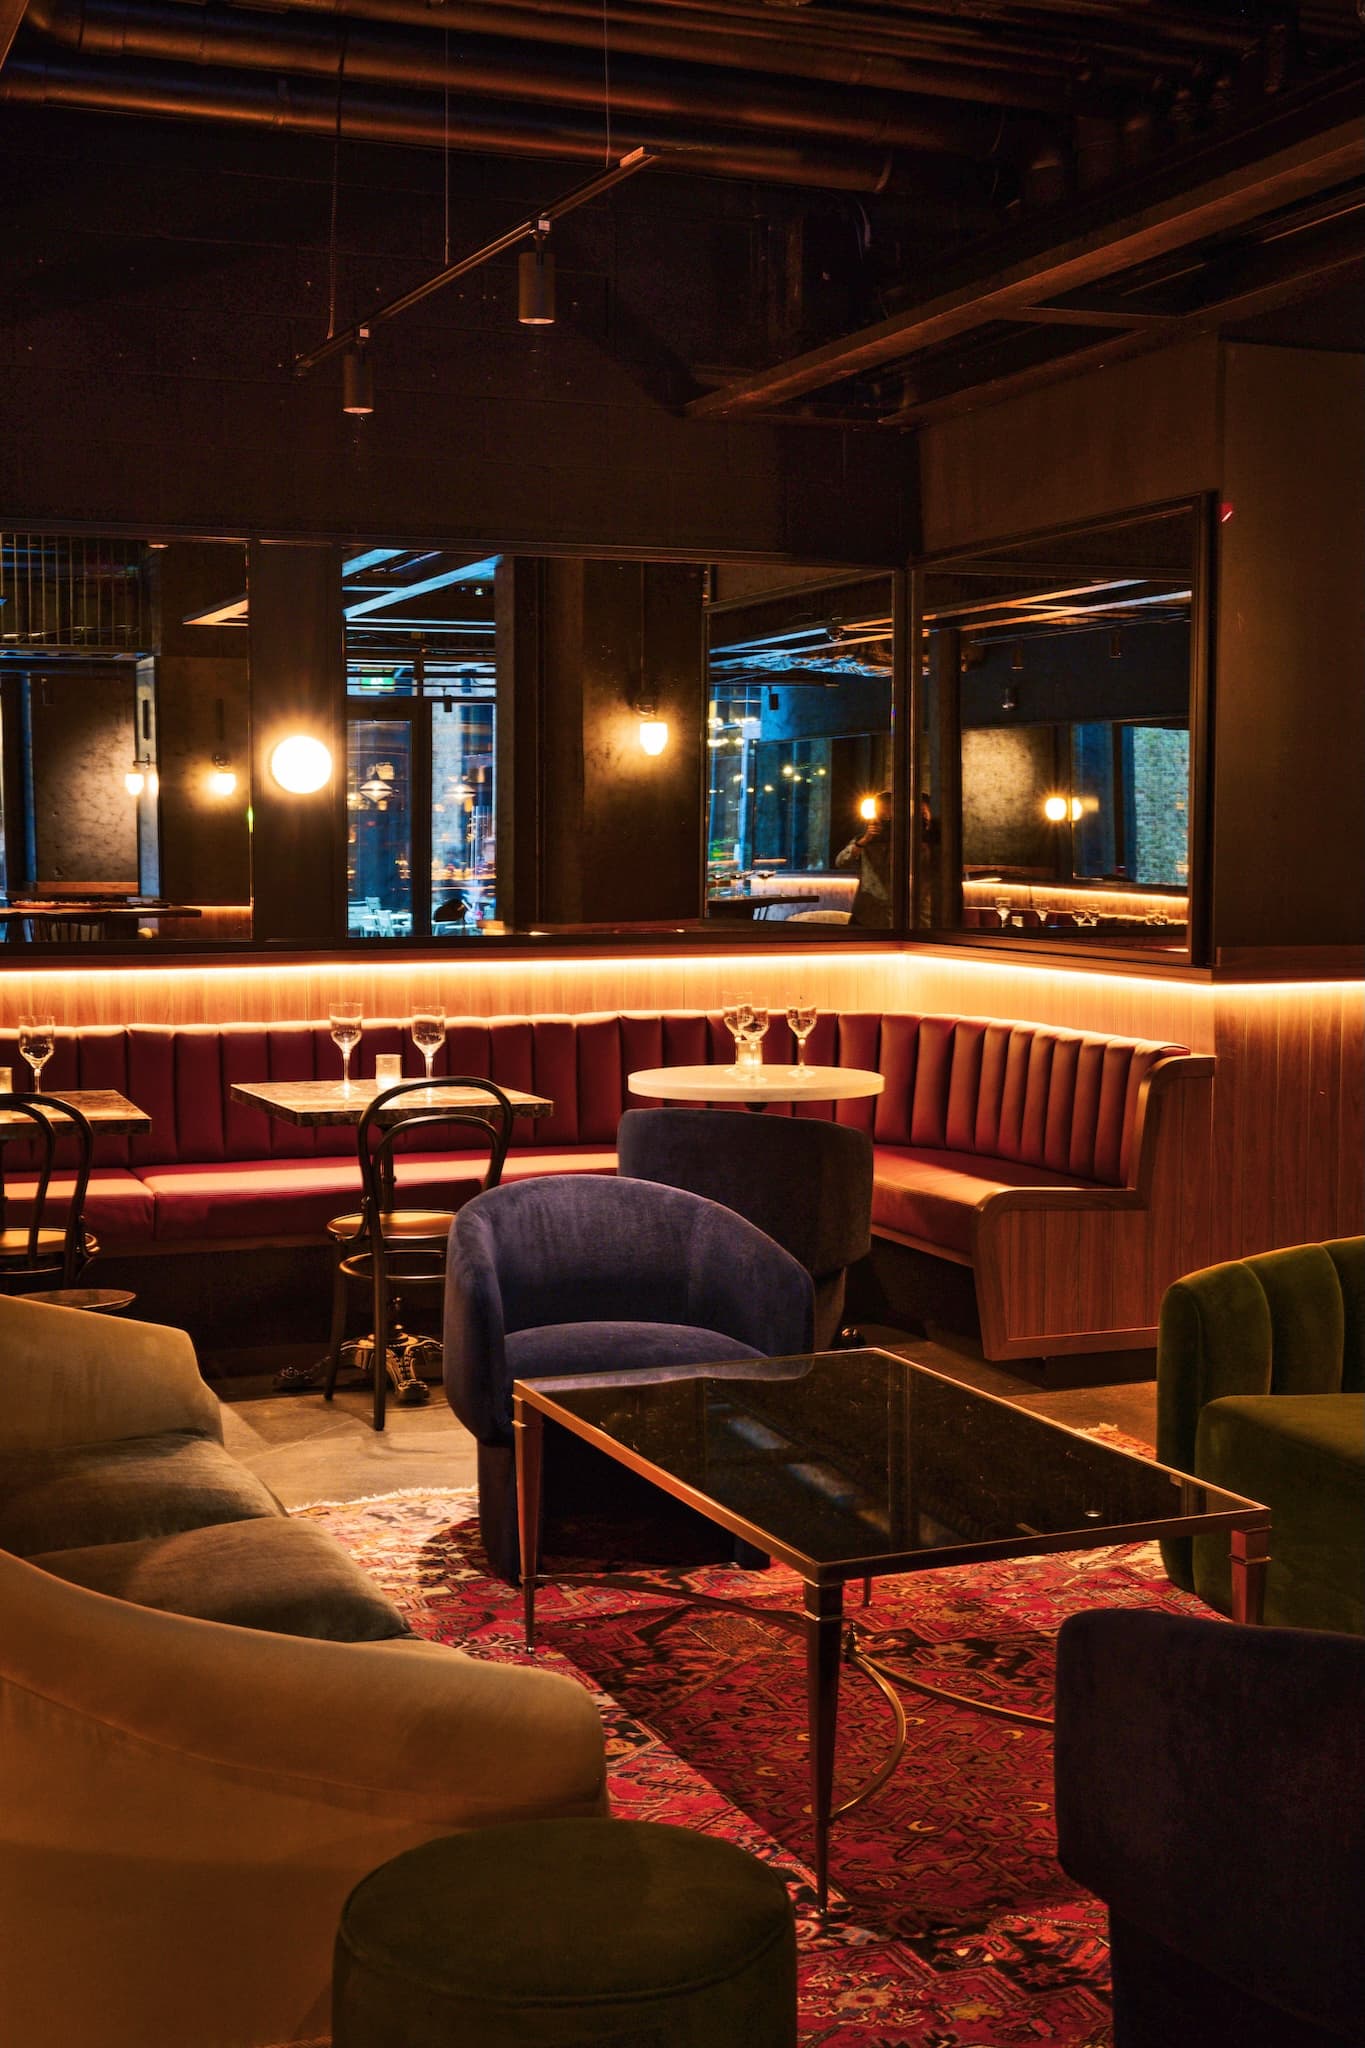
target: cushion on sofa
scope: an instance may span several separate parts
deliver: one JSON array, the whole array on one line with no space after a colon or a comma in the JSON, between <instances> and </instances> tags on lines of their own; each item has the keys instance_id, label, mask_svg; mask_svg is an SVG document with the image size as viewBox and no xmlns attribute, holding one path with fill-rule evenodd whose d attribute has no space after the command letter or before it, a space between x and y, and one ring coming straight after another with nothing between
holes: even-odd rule
<instances>
[{"instance_id":1,"label":"cushion on sofa","mask_svg":"<svg viewBox=\"0 0 1365 2048\"><path fill-rule=\"evenodd\" d=\"M154 1230L155 1196L137 1176L123 1168L97 1169L90 1176L84 1208L86 1225L102 1243L133 1243L150 1239ZM6 1221L11 1225L27 1224L31 1218L33 1198L38 1185L36 1174L28 1174L5 1180ZM72 1173L57 1173L52 1177L44 1210L44 1223L61 1227L65 1222L67 1205L75 1184Z\"/></svg>"},{"instance_id":2,"label":"cushion on sofa","mask_svg":"<svg viewBox=\"0 0 1365 2048\"><path fill-rule=\"evenodd\" d=\"M1194 1469L1202 1479L1265 1505L1271 1511L1271 1565L1266 1579L1265 1623L1365 1634L1365 1395L1332 1394L1231 1396L1210 1401L1200 1413ZM1194 1590L1220 1612L1232 1611L1228 1537L1211 1535L1193 1541Z\"/></svg>"},{"instance_id":3,"label":"cushion on sofa","mask_svg":"<svg viewBox=\"0 0 1365 2048\"><path fill-rule=\"evenodd\" d=\"M0 1452L0 1547L24 1558L59 1550L159 1537L212 1524L285 1514L272 1491L216 1442L202 1435L178 1431L58 1449Z\"/></svg>"},{"instance_id":4,"label":"cushion on sofa","mask_svg":"<svg viewBox=\"0 0 1365 2048\"><path fill-rule=\"evenodd\" d=\"M1095 1185L1072 1175L998 1158L925 1148L878 1146L874 1148L873 1226L969 1255L974 1209L984 1198L1015 1187L1065 1187Z\"/></svg>"},{"instance_id":5,"label":"cushion on sofa","mask_svg":"<svg viewBox=\"0 0 1365 2048\"><path fill-rule=\"evenodd\" d=\"M39 1553L29 1560L69 1582L146 1607L282 1634L339 1641L376 1641L410 1634L400 1613L353 1560L323 1530L307 1522L272 1515L140 1539Z\"/></svg>"}]
</instances>

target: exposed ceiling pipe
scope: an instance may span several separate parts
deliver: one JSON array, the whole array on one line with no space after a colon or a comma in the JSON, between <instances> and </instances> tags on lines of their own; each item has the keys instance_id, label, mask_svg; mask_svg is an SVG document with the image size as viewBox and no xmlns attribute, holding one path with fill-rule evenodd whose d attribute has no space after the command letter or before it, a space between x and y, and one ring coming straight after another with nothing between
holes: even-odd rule
<instances>
[{"instance_id":1,"label":"exposed ceiling pipe","mask_svg":"<svg viewBox=\"0 0 1365 2048\"><path fill-rule=\"evenodd\" d=\"M344 31L225 7L163 5L154 0L29 0L28 25L82 54L109 55L258 71L269 70L335 80L343 70L347 82L442 89L463 95L596 109L602 104L602 70L599 62L557 53L557 63L528 65L524 51L468 42L450 48L449 69L442 40L394 26L385 32L350 22ZM982 163L1007 139L1000 114L889 95L841 95L744 79L718 80L708 73L639 65L612 67L611 94L614 113L636 116L854 142L859 145L947 154Z\"/></svg>"},{"instance_id":2,"label":"exposed ceiling pipe","mask_svg":"<svg viewBox=\"0 0 1365 2048\"><path fill-rule=\"evenodd\" d=\"M203 119L330 137L336 128L336 91L281 78L149 65L122 68L18 58L0 71L0 102ZM521 109L452 107L448 130L442 98L393 100L360 91L346 94L342 127L347 137L416 147L453 148L574 161L601 161L602 124L533 115ZM885 151L780 146L719 132L668 130L659 125L637 135L613 123L614 149L644 146L667 153L669 170L864 194L918 187L915 177Z\"/></svg>"},{"instance_id":3,"label":"exposed ceiling pipe","mask_svg":"<svg viewBox=\"0 0 1365 2048\"><path fill-rule=\"evenodd\" d=\"M664 15L657 24L611 18L609 38L613 60L632 54L661 57L716 69L808 78L862 88L970 100L1046 112L1058 110L1059 92L1056 82L975 71L968 67L915 66L898 59L833 48L813 48L773 34L770 39L708 32L704 35L670 27ZM288 11L397 22L432 30L446 29L534 43L542 61L546 46L561 45L588 49L601 59L602 17L533 11L527 6L499 4L499 0L452 0L435 8L423 0L279 0Z\"/></svg>"}]
</instances>

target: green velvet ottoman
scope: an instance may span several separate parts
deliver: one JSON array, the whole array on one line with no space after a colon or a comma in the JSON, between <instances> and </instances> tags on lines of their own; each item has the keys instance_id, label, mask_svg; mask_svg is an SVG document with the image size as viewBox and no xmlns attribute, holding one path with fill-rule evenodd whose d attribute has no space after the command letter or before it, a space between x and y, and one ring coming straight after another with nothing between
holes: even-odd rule
<instances>
[{"instance_id":1,"label":"green velvet ottoman","mask_svg":"<svg viewBox=\"0 0 1365 2048\"><path fill-rule=\"evenodd\" d=\"M395 1858L358 1884L344 1907L334 1955L333 2048L705 2048L794 2048L796 2037L795 1930L787 1888L774 1872L734 1845L666 1825L595 1818L507 1824L434 1841Z\"/></svg>"}]
</instances>

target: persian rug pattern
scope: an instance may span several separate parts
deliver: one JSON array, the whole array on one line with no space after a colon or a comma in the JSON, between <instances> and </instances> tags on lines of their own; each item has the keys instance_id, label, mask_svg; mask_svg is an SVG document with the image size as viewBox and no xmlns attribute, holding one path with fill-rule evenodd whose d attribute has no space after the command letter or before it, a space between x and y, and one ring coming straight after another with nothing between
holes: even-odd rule
<instances>
[{"instance_id":1,"label":"persian rug pattern","mask_svg":"<svg viewBox=\"0 0 1365 2048\"><path fill-rule=\"evenodd\" d=\"M619 1816L673 1822L735 1841L785 1873L796 1908L801 1946L801 2048L1027 2048L1104 2048L1110 2039L1104 1909L1070 1883L1054 1859L1050 1728L1007 1720L905 1688L909 1742L891 1782L832 1831L830 1917L820 1926L809 1867L804 1649L788 1618L800 1610L800 1583L780 1568L752 1574L724 1565L667 1573L615 1568L638 1584L550 1583L537 1594L539 1650L528 1660L522 1644L520 1595L486 1574L472 1493L418 1491L301 1510L327 1527L398 1603L416 1632L480 1656L562 1670L592 1690L607 1728L612 1806ZM1050 1715L1055 1632L1066 1615L1092 1606L1141 1606L1208 1614L1166 1582L1154 1544L935 1571L877 1581L869 1609L850 1587L846 1609L874 1653L946 1693L1027 1714ZM876 1770L891 1736L889 1709L867 1680L846 1666L841 1679L837 1798Z\"/></svg>"}]
</instances>

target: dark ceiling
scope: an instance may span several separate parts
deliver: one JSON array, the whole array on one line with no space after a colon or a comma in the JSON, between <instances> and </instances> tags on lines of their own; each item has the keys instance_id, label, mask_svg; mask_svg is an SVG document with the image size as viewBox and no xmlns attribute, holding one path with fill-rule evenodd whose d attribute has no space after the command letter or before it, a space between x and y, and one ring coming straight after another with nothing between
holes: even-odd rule
<instances>
[{"instance_id":1,"label":"dark ceiling","mask_svg":"<svg viewBox=\"0 0 1365 2048\"><path fill-rule=\"evenodd\" d=\"M805 0L344 0L0 0L0 100L224 124L597 165L642 144L662 157L648 173L736 178L787 192L790 354L766 372L698 366L694 414L828 418L911 427L996 396L1208 328L1245 328L1327 295L1355 307L1365 263L1365 26L1353 0Z\"/></svg>"}]
</instances>

